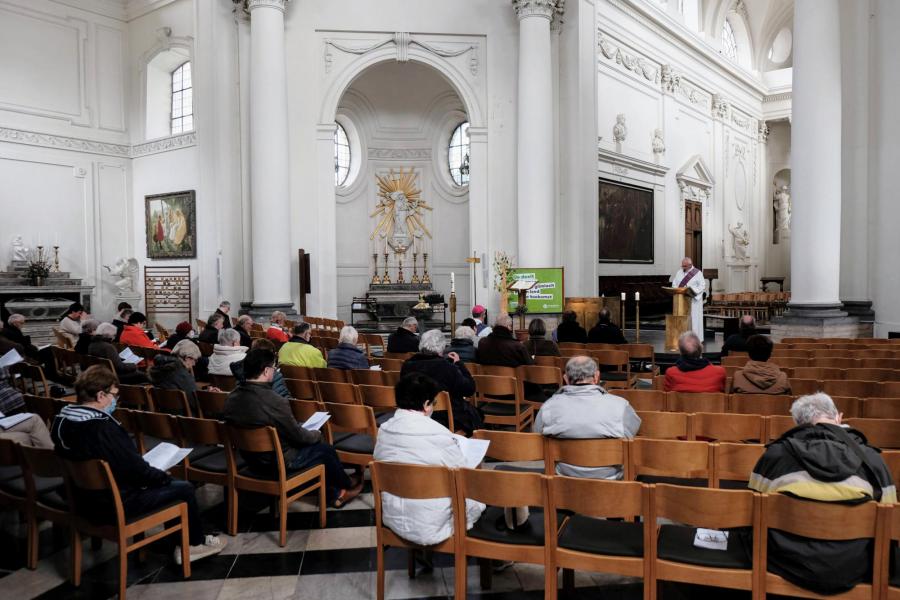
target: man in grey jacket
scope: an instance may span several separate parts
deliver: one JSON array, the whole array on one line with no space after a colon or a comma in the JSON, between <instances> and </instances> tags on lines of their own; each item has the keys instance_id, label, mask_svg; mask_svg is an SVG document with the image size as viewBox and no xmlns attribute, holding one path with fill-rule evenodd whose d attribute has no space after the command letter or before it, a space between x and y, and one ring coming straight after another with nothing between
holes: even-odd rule
<instances>
[{"instance_id":1,"label":"man in grey jacket","mask_svg":"<svg viewBox=\"0 0 900 600\"><path fill-rule=\"evenodd\" d=\"M579 356L568 360L564 377L565 385L560 390L544 403L536 417L533 430L544 435L567 439L633 438L639 429L641 421L627 400L608 393L598 384L600 375L596 362L591 357ZM556 467L560 475L599 479L622 479L622 464L599 467L582 467L560 463Z\"/></svg>"}]
</instances>

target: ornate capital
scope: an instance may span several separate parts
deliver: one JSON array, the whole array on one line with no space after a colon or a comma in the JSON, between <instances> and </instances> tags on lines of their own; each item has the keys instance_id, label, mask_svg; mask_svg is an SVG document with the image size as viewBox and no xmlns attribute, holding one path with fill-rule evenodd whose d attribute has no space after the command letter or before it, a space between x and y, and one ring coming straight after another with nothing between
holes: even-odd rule
<instances>
[{"instance_id":1,"label":"ornate capital","mask_svg":"<svg viewBox=\"0 0 900 600\"><path fill-rule=\"evenodd\" d=\"M529 17L541 17L549 20L553 18L559 4L558 0L512 0L513 5L520 20Z\"/></svg>"},{"instance_id":2,"label":"ornate capital","mask_svg":"<svg viewBox=\"0 0 900 600\"><path fill-rule=\"evenodd\" d=\"M275 8L284 12L287 4L291 0L245 0L245 9L251 13L256 8L264 7Z\"/></svg>"},{"instance_id":3,"label":"ornate capital","mask_svg":"<svg viewBox=\"0 0 900 600\"><path fill-rule=\"evenodd\" d=\"M758 141L761 143L766 143L768 139L769 133L769 129L766 122L762 120L758 122Z\"/></svg>"}]
</instances>

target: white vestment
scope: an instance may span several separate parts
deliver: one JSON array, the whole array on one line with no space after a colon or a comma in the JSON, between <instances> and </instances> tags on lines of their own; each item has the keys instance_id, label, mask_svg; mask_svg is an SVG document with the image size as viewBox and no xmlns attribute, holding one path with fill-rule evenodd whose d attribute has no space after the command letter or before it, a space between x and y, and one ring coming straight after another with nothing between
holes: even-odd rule
<instances>
[{"instance_id":1,"label":"white vestment","mask_svg":"<svg viewBox=\"0 0 900 600\"><path fill-rule=\"evenodd\" d=\"M685 276L690 269L687 271L680 269L671 277L671 283L673 287L686 287L691 289L695 295L692 299L691 304L691 328L698 336L702 341L703 337L703 293L706 287L706 283L701 270L698 268L696 274L683 286L679 285Z\"/></svg>"}]
</instances>

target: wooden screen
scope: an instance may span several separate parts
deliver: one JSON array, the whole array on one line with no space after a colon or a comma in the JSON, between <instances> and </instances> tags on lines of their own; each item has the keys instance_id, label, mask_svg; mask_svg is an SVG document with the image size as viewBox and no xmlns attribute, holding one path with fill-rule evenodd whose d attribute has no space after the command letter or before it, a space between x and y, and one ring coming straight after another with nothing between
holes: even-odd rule
<instances>
[{"instance_id":1,"label":"wooden screen","mask_svg":"<svg viewBox=\"0 0 900 600\"><path fill-rule=\"evenodd\" d=\"M685 205L685 256L690 257L695 267L702 268L702 203L688 200Z\"/></svg>"}]
</instances>

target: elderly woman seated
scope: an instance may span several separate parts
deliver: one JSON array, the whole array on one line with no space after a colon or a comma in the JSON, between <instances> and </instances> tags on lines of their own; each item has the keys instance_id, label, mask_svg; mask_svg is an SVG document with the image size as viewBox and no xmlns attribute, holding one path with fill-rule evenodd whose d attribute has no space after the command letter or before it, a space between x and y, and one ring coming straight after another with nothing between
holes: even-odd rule
<instances>
[{"instance_id":1,"label":"elderly woman seated","mask_svg":"<svg viewBox=\"0 0 900 600\"><path fill-rule=\"evenodd\" d=\"M218 335L218 343L214 345L213 353L209 358L208 372L213 375L222 375L231 376L232 374L230 367L231 363L244 359L249 348L240 344L240 333L233 329L220 329Z\"/></svg>"},{"instance_id":2,"label":"elderly woman seated","mask_svg":"<svg viewBox=\"0 0 900 600\"><path fill-rule=\"evenodd\" d=\"M478 338L474 328L465 325L461 325L455 330L453 338L450 343L450 350L457 353L463 363L472 363L476 362L476 348Z\"/></svg>"},{"instance_id":3,"label":"elderly woman seated","mask_svg":"<svg viewBox=\"0 0 900 600\"><path fill-rule=\"evenodd\" d=\"M95 319L88 319L82 323L82 332L79 336L78 340L74 347L74 351L78 354L87 356L89 347L93 337L95 334L100 322Z\"/></svg>"},{"instance_id":4,"label":"elderly woman seated","mask_svg":"<svg viewBox=\"0 0 900 600\"><path fill-rule=\"evenodd\" d=\"M346 326L341 329L339 336L339 343L337 347L328 352L327 367L347 370L350 369L368 369L369 365L367 360L363 351L357 347L358 337L358 332L353 326Z\"/></svg>"},{"instance_id":5,"label":"elderly woman seated","mask_svg":"<svg viewBox=\"0 0 900 600\"><path fill-rule=\"evenodd\" d=\"M192 340L182 340L173 348L171 354L157 356L149 372L150 378L155 387L166 389L183 391L186 395L193 411L197 411L197 388L195 378L192 371L201 358L201 353L198 346ZM207 387L208 391L220 391L216 387Z\"/></svg>"},{"instance_id":6,"label":"elderly woman seated","mask_svg":"<svg viewBox=\"0 0 900 600\"><path fill-rule=\"evenodd\" d=\"M112 364L116 374L121 383L140 385L148 382L146 375L138 369L137 364L126 363L122 360L116 347L113 343L118 333L117 328L110 323L100 323L88 347L88 355L109 360Z\"/></svg>"},{"instance_id":7,"label":"elderly woman seated","mask_svg":"<svg viewBox=\"0 0 900 600\"><path fill-rule=\"evenodd\" d=\"M374 454L375 461L454 467L465 467L464 455L452 432L431 418L434 408L434 400L440 389L432 379L420 373L412 373L403 377L395 387L398 411L379 428ZM451 500L447 498L417 500L403 499L388 493L382 493L383 523L405 540L425 546L440 543L453 535ZM485 505L473 500L466 500L466 528L471 528L485 509Z\"/></svg>"}]
</instances>

